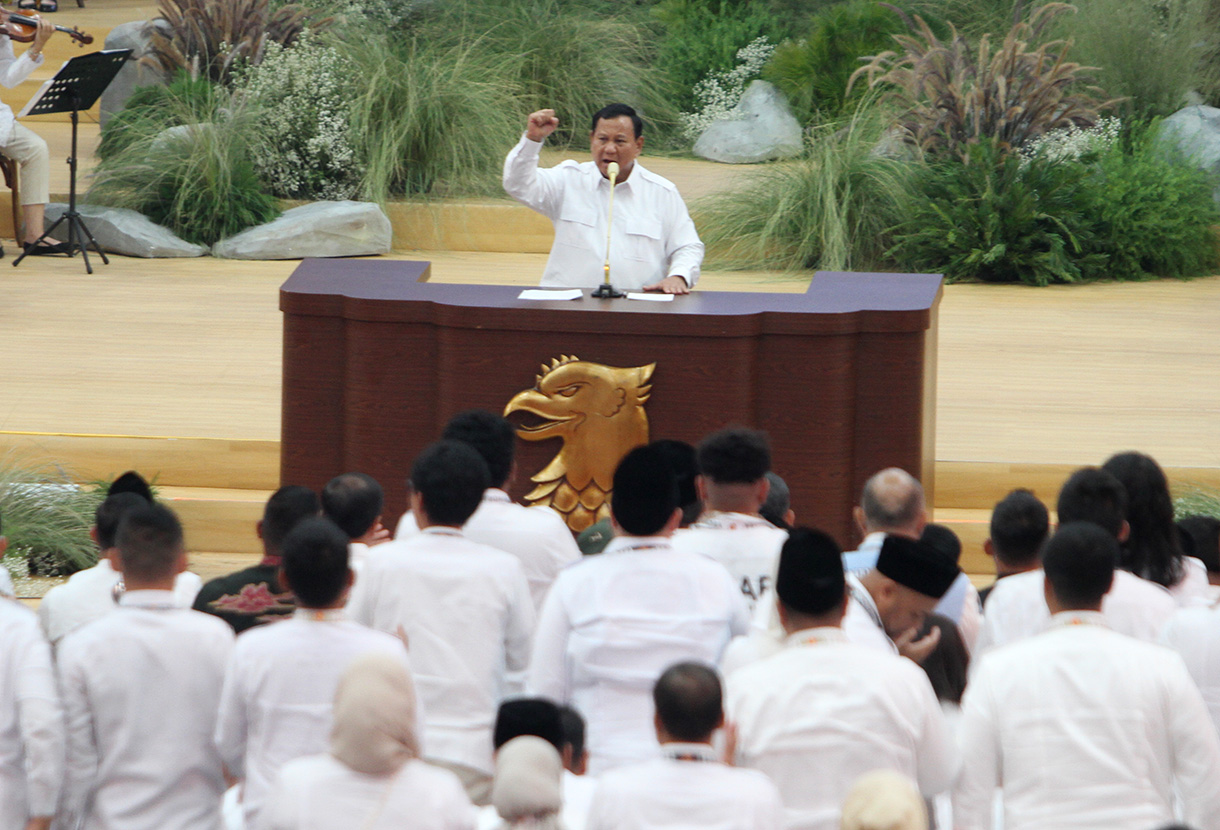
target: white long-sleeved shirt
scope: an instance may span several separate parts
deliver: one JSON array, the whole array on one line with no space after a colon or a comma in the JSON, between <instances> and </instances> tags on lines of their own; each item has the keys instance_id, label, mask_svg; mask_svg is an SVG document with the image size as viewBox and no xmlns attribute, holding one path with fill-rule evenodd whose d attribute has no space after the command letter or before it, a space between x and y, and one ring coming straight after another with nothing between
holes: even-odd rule
<instances>
[{"instance_id":1,"label":"white long-sleeved shirt","mask_svg":"<svg viewBox=\"0 0 1220 830\"><path fill-rule=\"evenodd\" d=\"M67 582L51 589L39 604L38 615L47 638L54 647L68 633L115 610L118 606L114 596L115 587L121 579L121 574L113 568L108 560L103 558L94 566L71 575ZM202 586L201 578L189 571L180 574L175 578L174 603L178 608L190 608Z\"/></svg>"},{"instance_id":2,"label":"white long-sleeved shirt","mask_svg":"<svg viewBox=\"0 0 1220 830\"><path fill-rule=\"evenodd\" d=\"M718 512L706 516L690 527L676 531L672 538L673 547L677 550L704 555L724 565L739 586L752 613L762 597L771 591L777 571L780 552L788 533L760 517L737 513Z\"/></svg>"},{"instance_id":3,"label":"white long-sleeved shirt","mask_svg":"<svg viewBox=\"0 0 1220 830\"><path fill-rule=\"evenodd\" d=\"M316 755L292 760L285 765L269 798L262 827L247 830L332 830L336 828L358 828L362 830L474 830L476 813L458 779L452 772L412 759L395 774L384 776L368 775L351 770L329 755Z\"/></svg>"},{"instance_id":4,"label":"white long-sleeved shirt","mask_svg":"<svg viewBox=\"0 0 1220 830\"><path fill-rule=\"evenodd\" d=\"M385 654L401 661L410 670L405 645L396 637L348 620L343 611L320 611L298 608L290 619L250 630L239 637L229 661L221 698L215 740L225 764L233 774L243 777L242 808L246 827L258 828L260 811L281 767L292 759L325 752L329 746L335 692L346 669L356 657L370 653Z\"/></svg>"},{"instance_id":5,"label":"white long-sleeved shirt","mask_svg":"<svg viewBox=\"0 0 1220 830\"><path fill-rule=\"evenodd\" d=\"M468 540L459 530L434 526L406 539L380 545L368 559L348 606L352 619L391 634L402 625L408 637L411 665L424 717L424 743L427 756L492 774L492 730L500 701L521 691L536 617L521 563L512 554Z\"/></svg>"},{"instance_id":6,"label":"white long-sleeved shirt","mask_svg":"<svg viewBox=\"0 0 1220 830\"><path fill-rule=\"evenodd\" d=\"M837 830L843 799L858 776L878 768L893 769L912 778L927 797L950 788L958 767L957 752L926 674L910 660L849 641L840 628L815 628L790 634L784 651L734 672L727 680L726 716L737 726L737 764L765 772L777 785L784 800L787 830Z\"/></svg>"},{"instance_id":7,"label":"white long-sleeved shirt","mask_svg":"<svg viewBox=\"0 0 1220 830\"><path fill-rule=\"evenodd\" d=\"M1197 606L1180 609L1171 619L1163 631L1162 642L1181 655L1207 706L1216 730L1220 735L1220 604L1214 603L1209 606Z\"/></svg>"},{"instance_id":8,"label":"white long-sleeved shirt","mask_svg":"<svg viewBox=\"0 0 1220 830\"><path fill-rule=\"evenodd\" d=\"M560 573L542 610L529 671L530 692L572 705L586 718L590 773L595 775L616 765L656 757L659 751L653 724L652 688L660 674L674 663L690 659L716 665L730 637L746 632L750 618L740 591L723 566L702 556L675 551L666 537L621 537L614 538L600 556L587 558Z\"/></svg>"},{"instance_id":9,"label":"white long-sleeved shirt","mask_svg":"<svg viewBox=\"0 0 1220 830\"><path fill-rule=\"evenodd\" d=\"M225 786L221 760L213 741L224 671L235 639L231 628L217 617L177 607L172 591L128 591L116 611L69 634L61 644L57 658L68 736L68 757L62 825L75 828L77 820L90 830L219 830L220 802Z\"/></svg>"},{"instance_id":10,"label":"white long-sleeved shirt","mask_svg":"<svg viewBox=\"0 0 1220 830\"><path fill-rule=\"evenodd\" d=\"M1050 622L1050 613L1045 601L1043 571L1039 569L1009 576L997 582L988 598L982 628L975 654L980 654L993 647L1014 642L1041 632ZM1148 642L1157 642L1165 625L1177 610L1178 604L1166 589L1125 571L1115 570L1112 588L1103 600L1102 611L1109 625L1114 631Z\"/></svg>"},{"instance_id":11,"label":"white long-sleeved shirt","mask_svg":"<svg viewBox=\"0 0 1220 830\"><path fill-rule=\"evenodd\" d=\"M8 88L13 88L21 84L46 59L42 54L31 58L28 49L20 56L16 56L11 39L6 36L0 36L0 84ZM0 147L6 146L11 142L13 127L16 122L15 114L7 104L0 102Z\"/></svg>"},{"instance_id":12,"label":"white long-sleeved shirt","mask_svg":"<svg viewBox=\"0 0 1220 830\"><path fill-rule=\"evenodd\" d=\"M1180 658L1170 650L1110 631L1102 613L1068 612L1055 615L1049 630L983 655L965 694L959 735L963 752L962 773L954 793L954 824L966 830L991 828L994 790L1001 788L1004 830L1076 829L1143 830L1174 823L1174 790L1182 795L1185 824L1205 830L1220 828L1220 743L1201 698Z\"/></svg>"},{"instance_id":13,"label":"white long-sleeved shirt","mask_svg":"<svg viewBox=\"0 0 1220 830\"><path fill-rule=\"evenodd\" d=\"M542 286L591 288L603 283L606 256L609 184L593 162L565 161L550 169L537 168L542 143L523 137L506 157L502 182L508 195L552 220L556 235L541 282ZM692 288L697 281L705 249L676 186L645 168L636 160L627 180L615 185L610 245L611 282L620 289L636 290L672 275L681 275Z\"/></svg>"},{"instance_id":14,"label":"white long-sleeved shirt","mask_svg":"<svg viewBox=\"0 0 1220 830\"><path fill-rule=\"evenodd\" d=\"M0 596L0 828L24 828L29 818L54 815L61 792L64 770L65 737L62 712L49 647L39 627L34 612L7 596Z\"/></svg>"},{"instance_id":15,"label":"white long-sleeved shirt","mask_svg":"<svg viewBox=\"0 0 1220 830\"><path fill-rule=\"evenodd\" d=\"M711 746L706 744L669 743L661 746L663 757L610 770L600 777L588 817L587 830L685 830L690 827L705 830L783 830L784 813L779 791L767 776L755 770L731 767L719 762Z\"/></svg>"},{"instance_id":16,"label":"white long-sleeved shirt","mask_svg":"<svg viewBox=\"0 0 1220 830\"><path fill-rule=\"evenodd\" d=\"M560 570L581 558L580 551L571 532L560 515L548 507L527 507L514 503L504 490L489 487L484 494L480 505L461 530L470 540L506 551L519 559L528 582L536 611L540 610L546 595ZM405 539L419 532L414 515L408 511L401 517L396 530L396 539Z\"/></svg>"}]
</instances>

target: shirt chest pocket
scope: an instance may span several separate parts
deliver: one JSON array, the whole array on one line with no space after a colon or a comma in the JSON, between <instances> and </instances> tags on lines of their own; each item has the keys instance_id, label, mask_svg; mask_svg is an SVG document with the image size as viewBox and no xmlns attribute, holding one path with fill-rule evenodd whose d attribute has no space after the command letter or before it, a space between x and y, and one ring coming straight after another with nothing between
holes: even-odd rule
<instances>
[{"instance_id":1,"label":"shirt chest pocket","mask_svg":"<svg viewBox=\"0 0 1220 830\"><path fill-rule=\"evenodd\" d=\"M556 243L589 251L603 250L605 245L605 230L604 226L598 231L597 224L598 218L593 206L576 203L565 203L562 207L558 218L555 222Z\"/></svg>"},{"instance_id":2,"label":"shirt chest pocket","mask_svg":"<svg viewBox=\"0 0 1220 830\"><path fill-rule=\"evenodd\" d=\"M652 215L645 214L640 216L624 217L623 224L627 243L625 253L629 258L648 261L663 259L662 235L660 222Z\"/></svg>"}]
</instances>

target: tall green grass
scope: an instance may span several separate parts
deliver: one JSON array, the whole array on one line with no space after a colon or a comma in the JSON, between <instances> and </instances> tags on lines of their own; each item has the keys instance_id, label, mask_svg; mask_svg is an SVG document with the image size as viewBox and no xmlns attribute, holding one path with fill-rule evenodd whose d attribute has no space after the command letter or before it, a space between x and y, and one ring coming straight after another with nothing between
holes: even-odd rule
<instances>
[{"instance_id":1,"label":"tall green grass","mask_svg":"<svg viewBox=\"0 0 1220 830\"><path fill-rule=\"evenodd\" d=\"M795 161L778 163L761 170L746 188L723 194L699 205L700 231L709 248L711 261L728 268L818 268L828 270L861 270L878 264L889 246L890 230L901 218L916 167L912 163L877 152L885 131L886 118L873 107L863 105L849 121L820 127L812 137L807 155Z\"/></svg>"},{"instance_id":2,"label":"tall green grass","mask_svg":"<svg viewBox=\"0 0 1220 830\"><path fill-rule=\"evenodd\" d=\"M6 557L29 559L34 569L44 573L69 573L96 564L97 550L89 535L95 511L106 490L83 489L76 486L66 472L53 465L35 462L9 455L0 459L0 517L3 534L10 541Z\"/></svg>"}]
</instances>

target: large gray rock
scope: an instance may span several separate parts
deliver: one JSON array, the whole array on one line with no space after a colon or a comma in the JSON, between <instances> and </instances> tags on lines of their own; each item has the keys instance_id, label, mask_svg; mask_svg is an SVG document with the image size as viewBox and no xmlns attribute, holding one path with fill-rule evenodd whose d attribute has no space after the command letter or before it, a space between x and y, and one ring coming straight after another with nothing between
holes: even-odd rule
<instances>
[{"instance_id":1,"label":"large gray rock","mask_svg":"<svg viewBox=\"0 0 1220 830\"><path fill-rule=\"evenodd\" d=\"M267 260L370 255L388 253L391 247L392 231L390 220L376 203L351 201L314 202L289 210L272 222L252 228L217 243L213 248L214 255L227 258Z\"/></svg>"},{"instance_id":2,"label":"large gray rock","mask_svg":"<svg viewBox=\"0 0 1220 830\"><path fill-rule=\"evenodd\" d=\"M754 163L799 155L803 150L803 139L800 124L791 113L781 92L770 83L756 80L752 82L728 118L714 122L700 135L694 146L694 154L711 160L728 163Z\"/></svg>"},{"instance_id":3,"label":"large gray rock","mask_svg":"<svg viewBox=\"0 0 1220 830\"><path fill-rule=\"evenodd\" d=\"M102 127L116 113L122 110L136 88L142 86L168 84L168 73L139 60L149 54L151 46L150 28L158 24L147 21L135 21L118 25L111 30L105 40L104 49L132 49L133 53L113 81L102 94L99 107Z\"/></svg>"},{"instance_id":4,"label":"large gray rock","mask_svg":"<svg viewBox=\"0 0 1220 830\"><path fill-rule=\"evenodd\" d=\"M126 256L150 258L169 257L197 257L207 254L208 248L181 239L171 231L133 210L78 204L78 210L88 230L104 250ZM68 206L62 203L50 203L46 209L46 219L48 227L62 215ZM58 227L53 235L58 241L68 241L68 226L65 222Z\"/></svg>"},{"instance_id":5,"label":"large gray rock","mask_svg":"<svg viewBox=\"0 0 1220 830\"><path fill-rule=\"evenodd\" d=\"M1220 108L1202 105L1197 105L1181 109L1165 119L1161 124L1157 139L1178 150L1194 165L1209 172L1220 181ZM1220 186L1213 191L1214 198L1220 203Z\"/></svg>"}]
</instances>

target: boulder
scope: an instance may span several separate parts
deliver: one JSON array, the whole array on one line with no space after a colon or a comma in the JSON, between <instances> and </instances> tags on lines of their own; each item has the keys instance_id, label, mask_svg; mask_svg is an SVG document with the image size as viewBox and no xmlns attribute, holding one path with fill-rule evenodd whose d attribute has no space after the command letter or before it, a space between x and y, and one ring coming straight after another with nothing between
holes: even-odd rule
<instances>
[{"instance_id":1,"label":"boulder","mask_svg":"<svg viewBox=\"0 0 1220 830\"><path fill-rule=\"evenodd\" d=\"M155 24L148 21L135 21L118 25L111 30L105 40L104 49L133 49L132 54L116 77L103 93L99 105L101 126L105 126L111 116L122 110L136 88L142 86L168 84L168 74L139 60L149 54L151 45L150 30Z\"/></svg>"},{"instance_id":2,"label":"boulder","mask_svg":"<svg viewBox=\"0 0 1220 830\"><path fill-rule=\"evenodd\" d=\"M800 154L804 148L801 126L791 113L781 92L773 84L757 80L752 82L728 118L711 123L693 145L695 154L706 159L728 163L752 163L790 157Z\"/></svg>"},{"instance_id":3,"label":"boulder","mask_svg":"<svg viewBox=\"0 0 1220 830\"><path fill-rule=\"evenodd\" d=\"M155 223L134 210L78 204L78 210L87 228L103 250L127 256L150 258L171 257L198 257L209 253L207 248L181 239L168 229ZM68 205L61 203L50 203L46 209L46 221L48 227L62 215ZM68 241L68 227L65 222L55 229L54 238L60 241Z\"/></svg>"},{"instance_id":4,"label":"boulder","mask_svg":"<svg viewBox=\"0 0 1220 830\"><path fill-rule=\"evenodd\" d=\"M1202 105L1185 107L1163 120L1158 133L1158 140L1180 151L1193 165L1207 171L1220 181L1220 108ZM1214 198L1220 204L1220 186L1213 191Z\"/></svg>"},{"instance_id":5,"label":"boulder","mask_svg":"<svg viewBox=\"0 0 1220 830\"><path fill-rule=\"evenodd\" d=\"M387 253L391 247L392 231L389 219L376 203L335 200L331 202L315 202L291 209L272 222L248 229L213 245L213 255L227 258L268 260L371 255Z\"/></svg>"}]
</instances>

